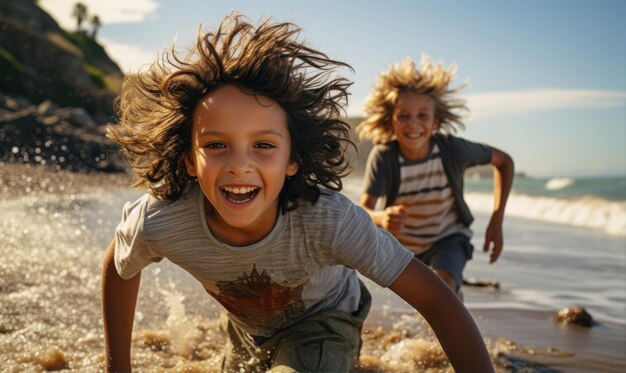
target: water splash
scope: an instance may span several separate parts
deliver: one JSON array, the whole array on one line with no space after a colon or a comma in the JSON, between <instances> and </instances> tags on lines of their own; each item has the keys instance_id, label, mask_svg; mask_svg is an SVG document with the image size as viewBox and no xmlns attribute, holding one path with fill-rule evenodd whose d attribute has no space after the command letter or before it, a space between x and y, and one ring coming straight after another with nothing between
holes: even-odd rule
<instances>
[{"instance_id":1,"label":"water splash","mask_svg":"<svg viewBox=\"0 0 626 373\"><path fill-rule=\"evenodd\" d=\"M165 290L160 290L164 297L169 310L169 314L166 323L169 333L172 352L182 356L188 357L192 356L194 348L198 343L199 339L202 335L192 320L187 316L183 302L185 298L182 294L173 291Z\"/></svg>"}]
</instances>

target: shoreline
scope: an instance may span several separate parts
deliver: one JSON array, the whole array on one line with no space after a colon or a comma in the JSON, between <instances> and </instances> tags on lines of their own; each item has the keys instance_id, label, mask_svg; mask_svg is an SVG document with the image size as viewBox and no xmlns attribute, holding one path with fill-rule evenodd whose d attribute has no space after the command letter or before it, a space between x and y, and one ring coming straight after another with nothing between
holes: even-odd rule
<instances>
[{"instance_id":1,"label":"shoreline","mask_svg":"<svg viewBox=\"0 0 626 373\"><path fill-rule=\"evenodd\" d=\"M464 286L465 302L474 304L468 308L486 341L493 359L506 366L514 363L517 369L528 369L532 372L554 372L558 371L579 373L588 372L626 372L626 326L606 321L602 321L589 328L571 324L567 325L556 322L555 317L557 310L542 310L513 308L505 305L501 308L481 308L474 300L478 298L498 298L502 293L489 289ZM386 330L394 329L394 324L414 324L416 319L421 319L410 307L389 290L380 288L370 281L365 280L373 298L373 306L365 326L373 329L380 327Z\"/></svg>"},{"instance_id":2,"label":"shoreline","mask_svg":"<svg viewBox=\"0 0 626 373\"><path fill-rule=\"evenodd\" d=\"M126 174L86 173L53 170L28 165L0 163L0 191L5 208L14 209L0 220L4 242L0 246L0 252L6 260L1 265L0 302L8 317L0 320L0 352L7 360L8 369L34 370L41 365L41 354L58 351L72 370L88 372L96 371L101 360L102 342L99 301L99 264L106 242L118 218L120 200L135 194L130 190L131 176ZM553 320L558 309L550 310L515 308L507 301L508 291L464 286L465 301L487 343L499 372L602 372L609 373L626 371L626 326L602 321L593 327L563 326ZM201 363L213 370L215 361L197 360L172 352L179 324L170 324L171 317L183 323L200 319L193 329L208 338L193 347L206 354L219 354L221 347L219 333L212 325L217 323L217 305L195 281L170 263L161 263L144 271L137 310L133 341L133 355L139 371L153 371L168 364L173 367L178 362L189 368ZM383 359L412 359L431 364L434 370L450 371L435 352L437 345L415 312L394 294L370 282L366 283L373 297L373 306L365 325L361 372L413 371L409 369L387 369L389 362ZM161 347L148 343L151 338L164 341ZM526 232L529 225L522 225L516 231ZM178 305L182 306L182 314L176 314ZM76 330L61 325L77 325ZM528 257L528 252L520 252L521 257ZM481 302L493 305L480 308ZM21 345L21 338L26 338L27 344Z\"/></svg>"}]
</instances>

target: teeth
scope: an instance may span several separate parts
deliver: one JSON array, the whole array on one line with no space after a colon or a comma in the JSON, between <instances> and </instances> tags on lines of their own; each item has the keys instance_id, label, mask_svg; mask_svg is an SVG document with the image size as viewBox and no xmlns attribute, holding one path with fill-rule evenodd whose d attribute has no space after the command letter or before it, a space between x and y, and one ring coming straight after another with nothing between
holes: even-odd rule
<instances>
[{"instance_id":1,"label":"teeth","mask_svg":"<svg viewBox=\"0 0 626 373\"><path fill-rule=\"evenodd\" d=\"M244 194L249 193L259 188L256 187L233 187L227 186L222 189L230 193L240 194Z\"/></svg>"}]
</instances>

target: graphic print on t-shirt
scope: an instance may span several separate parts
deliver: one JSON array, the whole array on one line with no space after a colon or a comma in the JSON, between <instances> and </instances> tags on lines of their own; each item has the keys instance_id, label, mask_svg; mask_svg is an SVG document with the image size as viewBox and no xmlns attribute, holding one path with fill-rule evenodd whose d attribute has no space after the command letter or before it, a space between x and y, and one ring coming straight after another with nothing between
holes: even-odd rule
<instances>
[{"instance_id":1,"label":"graphic print on t-shirt","mask_svg":"<svg viewBox=\"0 0 626 373\"><path fill-rule=\"evenodd\" d=\"M250 274L245 273L235 281L220 281L216 283L219 293L206 289L208 293L212 296L234 316L251 325L269 327L280 324L286 319L292 319L304 314L304 303L302 299L303 284L293 287L287 287L274 282L264 269L259 275L255 264Z\"/></svg>"}]
</instances>

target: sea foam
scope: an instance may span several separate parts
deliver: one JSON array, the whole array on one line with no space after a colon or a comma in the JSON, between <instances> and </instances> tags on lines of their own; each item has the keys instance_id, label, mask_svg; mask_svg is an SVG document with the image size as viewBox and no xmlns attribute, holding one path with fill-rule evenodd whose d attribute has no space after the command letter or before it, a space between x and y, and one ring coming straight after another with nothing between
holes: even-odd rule
<instances>
[{"instance_id":1,"label":"sea foam","mask_svg":"<svg viewBox=\"0 0 626 373\"><path fill-rule=\"evenodd\" d=\"M575 183L575 179L571 178L552 178L545 184L545 188L548 190L560 190L566 188L571 185Z\"/></svg>"},{"instance_id":2,"label":"sea foam","mask_svg":"<svg viewBox=\"0 0 626 373\"><path fill-rule=\"evenodd\" d=\"M610 201L593 197L584 197L576 199L567 199L537 196L531 196L520 194L512 194L507 201L506 215L550 222L597 229L611 235L626 236L626 201ZM465 199L473 212L491 213L493 204L493 195L485 193L466 193Z\"/></svg>"}]
</instances>

